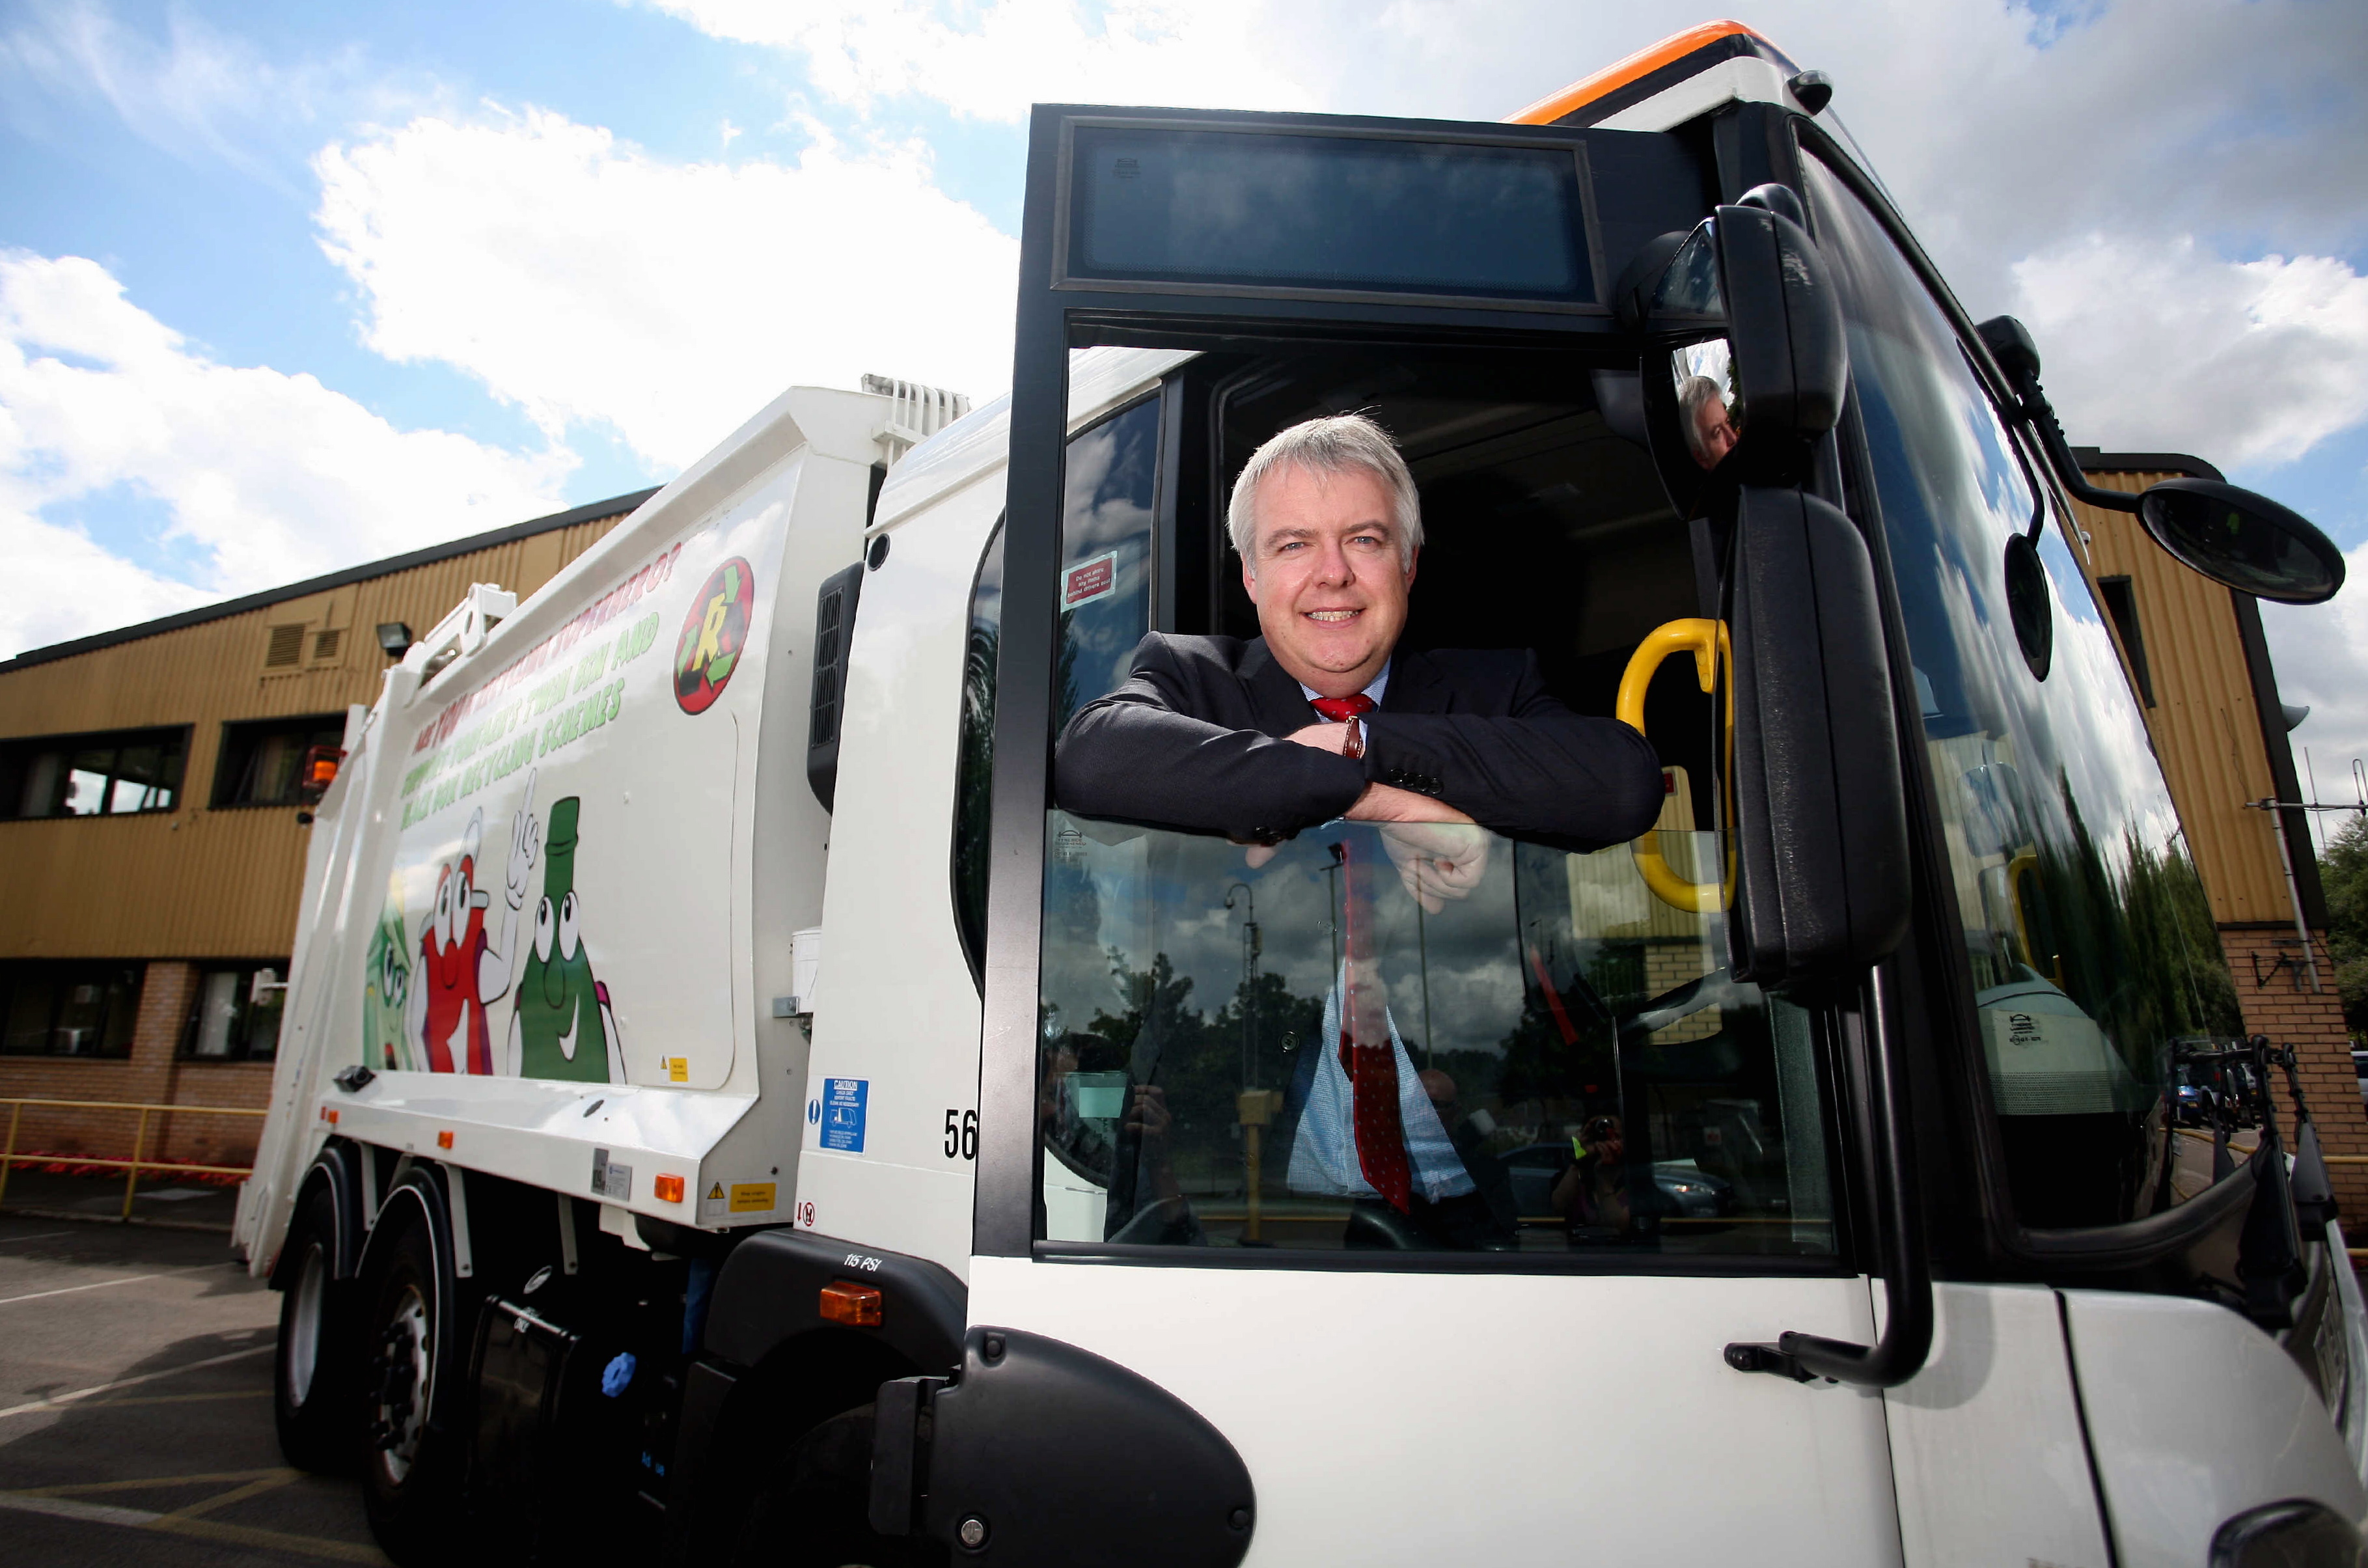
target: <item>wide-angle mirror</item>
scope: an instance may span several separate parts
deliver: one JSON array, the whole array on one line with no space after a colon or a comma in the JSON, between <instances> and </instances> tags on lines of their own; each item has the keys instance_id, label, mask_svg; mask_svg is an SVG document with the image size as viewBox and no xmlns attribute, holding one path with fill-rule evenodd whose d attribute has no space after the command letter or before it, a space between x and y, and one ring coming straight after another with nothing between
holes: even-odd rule
<instances>
[{"instance_id":1,"label":"wide-angle mirror","mask_svg":"<svg viewBox=\"0 0 2368 1568\"><path fill-rule=\"evenodd\" d=\"M2259 494L2222 483L2185 477L2158 482L2141 495L2137 513L2149 536L2182 563L2233 588L2281 603L2312 605L2326 602L2340 589L2347 573L2342 553L2326 535L2301 516Z\"/></svg>"}]
</instances>

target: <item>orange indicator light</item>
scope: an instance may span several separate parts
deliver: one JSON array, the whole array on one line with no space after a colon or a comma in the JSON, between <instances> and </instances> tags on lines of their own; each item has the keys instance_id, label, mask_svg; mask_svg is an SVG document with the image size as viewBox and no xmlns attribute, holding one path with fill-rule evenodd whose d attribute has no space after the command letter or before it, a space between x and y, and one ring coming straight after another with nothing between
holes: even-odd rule
<instances>
[{"instance_id":1,"label":"orange indicator light","mask_svg":"<svg viewBox=\"0 0 2368 1568\"><path fill-rule=\"evenodd\" d=\"M453 1146L454 1135L450 1130L442 1130L438 1132L437 1142L439 1149L449 1150Z\"/></svg>"},{"instance_id":2,"label":"orange indicator light","mask_svg":"<svg viewBox=\"0 0 2368 1568\"><path fill-rule=\"evenodd\" d=\"M822 1288L819 1293L819 1313L825 1321L850 1326L877 1327L882 1323L883 1297L878 1289L845 1281L837 1281Z\"/></svg>"},{"instance_id":3,"label":"orange indicator light","mask_svg":"<svg viewBox=\"0 0 2368 1568\"><path fill-rule=\"evenodd\" d=\"M333 1125L338 1121L339 1116L338 1110L333 1108L324 1107L322 1110L322 1118Z\"/></svg>"},{"instance_id":4,"label":"orange indicator light","mask_svg":"<svg viewBox=\"0 0 2368 1568\"><path fill-rule=\"evenodd\" d=\"M655 1176L654 1183L654 1193L658 1200L677 1203L683 1200L685 1187L684 1178L678 1175L662 1174Z\"/></svg>"}]
</instances>

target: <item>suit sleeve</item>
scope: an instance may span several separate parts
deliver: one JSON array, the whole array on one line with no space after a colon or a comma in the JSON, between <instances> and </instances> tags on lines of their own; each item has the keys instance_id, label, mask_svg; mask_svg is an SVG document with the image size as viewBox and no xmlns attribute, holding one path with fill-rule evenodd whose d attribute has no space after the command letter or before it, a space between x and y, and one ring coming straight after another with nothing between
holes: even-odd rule
<instances>
[{"instance_id":1,"label":"suit sleeve","mask_svg":"<svg viewBox=\"0 0 2368 1568\"><path fill-rule=\"evenodd\" d=\"M1370 779L1438 797L1500 835L1589 849L1634 838L1650 827L1663 806L1665 789L1658 756L1645 736L1618 720L1577 714L1547 691L1533 655L1525 654L1502 714L1387 712L1370 719L1366 767Z\"/></svg>"},{"instance_id":2,"label":"suit sleeve","mask_svg":"<svg viewBox=\"0 0 2368 1568\"><path fill-rule=\"evenodd\" d=\"M1156 632L1137 646L1129 679L1076 712L1059 737L1054 760L1054 796L1060 808L1079 814L1271 843L1342 814L1363 791L1367 778L1360 764L1250 729L1231 729L1191 716L1208 705L1198 700L1200 678L1231 678L1229 673L1199 669Z\"/></svg>"}]
</instances>

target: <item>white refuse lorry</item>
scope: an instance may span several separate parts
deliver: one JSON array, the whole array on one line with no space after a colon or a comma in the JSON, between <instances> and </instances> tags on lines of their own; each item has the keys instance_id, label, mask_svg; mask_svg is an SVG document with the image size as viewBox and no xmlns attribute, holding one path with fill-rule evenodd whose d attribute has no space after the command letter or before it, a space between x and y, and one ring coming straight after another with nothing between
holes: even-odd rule
<instances>
[{"instance_id":1,"label":"white refuse lorry","mask_svg":"<svg viewBox=\"0 0 2368 1568\"><path fill-rule=\"evenodd\" d=\"M2038 353L2013 322L1967 319L1826 108L1831 86L1742 27L1711 25L1501 124L1042 106L1031 122L1012 395L976 410L922 388L788 392L525 602L484 585L393 668L316 810L273 1107L238 1222L250 1266L283 1292L277 1416L292 1463L359 1468L376 1536L400 1562L665 1551L682 1562L1144 1564L1679 1562L2145 1565L2357 1561L2364 1493L2361 1300L2276 1042L2244 1040L2197 878L2066 498L2134 508L2174 554L2250 594L2313 603L2340 585L2341 557L2299 517L2231 487L2176 480L2138 499L2089 490L2040 392ZM1666 768L1656 828L1609 849L1490 838L1468 897L1428 906L1382 877L1371 824L1332 822L1266 846L1063 811L1049 762L1066 719L1124 678L1143 635L1255 632L1223 526L1230 478L1277 428L1363 408L1402 443L1428 519L1406 647L1523 648L1566 702L1643 729ZM1389 1058L1420 1194L1385 1196L1339 1157L1349 1039ZM2230 1085L2210 1127L2177 1125L2175 1085L2201 1072Z\"/></svg>"}]
</instances>

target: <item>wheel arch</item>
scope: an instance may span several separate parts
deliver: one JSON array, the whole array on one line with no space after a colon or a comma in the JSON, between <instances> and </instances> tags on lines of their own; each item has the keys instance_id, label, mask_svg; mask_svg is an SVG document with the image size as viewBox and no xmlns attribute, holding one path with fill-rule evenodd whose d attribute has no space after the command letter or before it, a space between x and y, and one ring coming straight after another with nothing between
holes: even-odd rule
<instances>
[{"instance_id":1,"label":"wheel arch","mask_svg":"<svg viewBox=\"0 0 2368 1568\"><path fill-rule=\"evenodd\" d=\"M291 1229L306 1210L314 1190L325 1188L329 1195L333 1231L330 1251L332 1279L341 1281L350 1280L358 1273L372 1218L362 1211L363 1183L361 1163L370 1152L344 1139L332 1139L324 1146L299 1183L290 1220ZM283 1242L266 1282L270 1290L286 1290L295 1282L296 1252Z\"/></svg>"}]
</instances>

